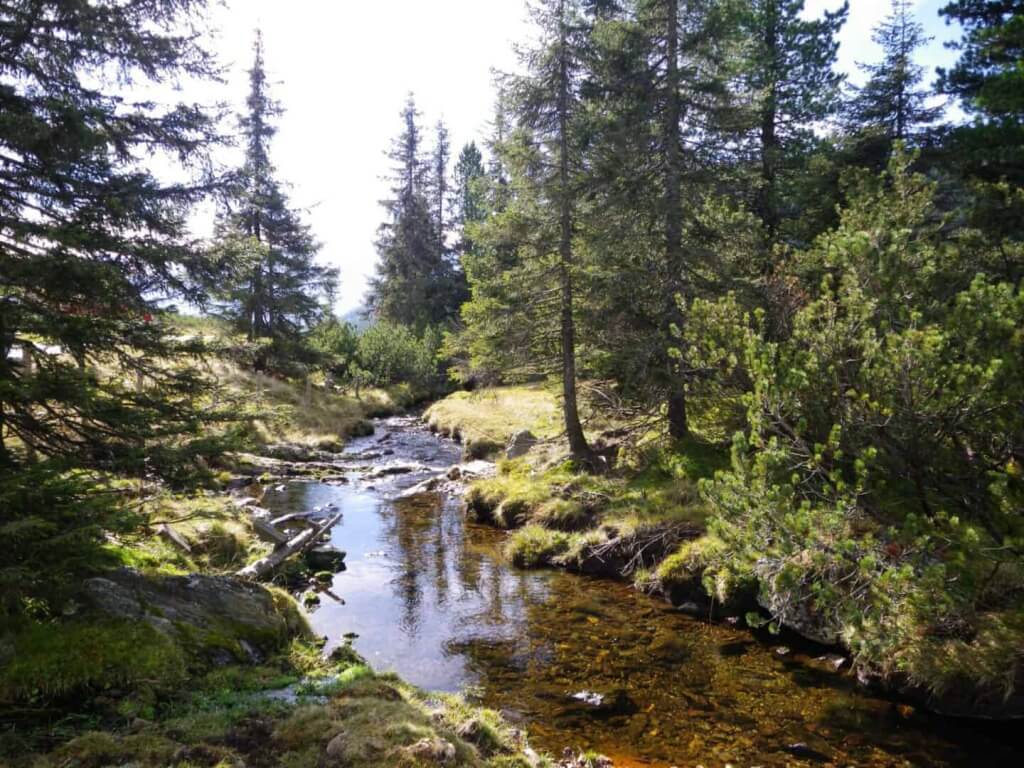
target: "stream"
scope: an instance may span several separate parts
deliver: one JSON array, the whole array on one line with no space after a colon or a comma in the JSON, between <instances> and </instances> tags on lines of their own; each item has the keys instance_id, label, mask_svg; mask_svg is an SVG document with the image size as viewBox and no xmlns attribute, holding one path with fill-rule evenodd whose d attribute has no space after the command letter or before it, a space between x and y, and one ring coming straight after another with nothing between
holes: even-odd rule
<instances>
[{"instance_id":1,"label":"stream","mask_svg":"<svg viewBox=\"0 0 1024 768\"><path fill-rule=\"evenodd\" d=\"M791 640L756 637L747 629L697 620L619 583L554 571L514 570L500 554L505 533L465 521L458 499L436 492L398 499L402 491L460 460L460 447L427 431L415 418L377 420L375 435L351 441L339 466L348 483L294 482L268 494L263 503L282 514L335 503L345 515L332 532L332 543L347 552L346 570L338 573L310 617L314 630L328 637L327 651L349 639L377 671L394 671L407 681L430 691L461 691L528 729L533 747L559 755L565 746L601 751L619 766L852 766L964 766L1021 764L1022 742L1015 726L945 719L863 692L848 675L835 673L830 659ZM388 469L412 462L422 463L421 471L387 474Z\"/></svg>"}]
</instances>

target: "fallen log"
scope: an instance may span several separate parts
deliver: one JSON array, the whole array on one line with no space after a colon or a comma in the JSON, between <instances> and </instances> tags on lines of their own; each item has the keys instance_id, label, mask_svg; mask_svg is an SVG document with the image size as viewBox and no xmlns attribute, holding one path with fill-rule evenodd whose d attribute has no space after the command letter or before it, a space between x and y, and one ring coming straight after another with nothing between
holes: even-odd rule
<instances>
[{"instance_id":1,"label":"fallen log","mask_svg":"<svg viewBox=\"0 0 1024 768\"><path fill-rule=\"evenodd\" d=\"M186 538L178 531L170 525L165 523L162 523L157 526L157 533L163 538L186 553L191 553L191 546Z\"/></svg>"},{"instance_id":2,"label":"fallen log","mask_svg":"<svg viewBox=\"0 0 1024 768\"><path fill-rule=\"evenodd\" d=\"M266 518L254 515L251 519L253 528L259 537L274 544L275 546L287 544L288 540L288 536L281 531Z\"/></svg>"},{"instance_id":3,"label":"fallen log","mask_svg":"<svg viewBox=\"0 0 1024 768\"><path fill-rule=\"evenodd\" d=\"M269 555L256 561L237 572L238 577L255 580L262 578L271 572L285 560L293 555L298 554L315 545L323 534L331 529L342 517L343 513L339 512L321 525L301 532L285 544L278 547Z\"/></svg>"}]
</instances>

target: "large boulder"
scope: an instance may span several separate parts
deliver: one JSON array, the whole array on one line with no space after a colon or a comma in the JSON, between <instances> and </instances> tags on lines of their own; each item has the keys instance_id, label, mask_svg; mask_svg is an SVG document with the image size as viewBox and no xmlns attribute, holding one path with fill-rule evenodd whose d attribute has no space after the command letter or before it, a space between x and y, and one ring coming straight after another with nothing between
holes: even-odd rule
<instances>
[{"instance_id":1,"label":"large boulder","mask_svg":"<svg viewBox=\"0 0 1024 768\"><path fill-rule=\"evenodd\" d=\"M528 430L522 430L512 435L509 440L506 447L505 454L507 459L515 459L523 456L530 452L538 443L538 439Z\"/></svg>"},{"instance_id":2,"label":"large boulder","mask_svg":"<svg viewBox=\"0 0 1024 768\"><path fill-rule=\"evenodd\" d=\"M197 655L218 661L228 655L244 662L277 649L293 636L308 633L309 629L293 601L284 594L272 591L260 585L226 576L151 576L126 568L88 579L83 584L84 599L97 611L113 619L143 621Z\"/></svg>"}]
</instances>

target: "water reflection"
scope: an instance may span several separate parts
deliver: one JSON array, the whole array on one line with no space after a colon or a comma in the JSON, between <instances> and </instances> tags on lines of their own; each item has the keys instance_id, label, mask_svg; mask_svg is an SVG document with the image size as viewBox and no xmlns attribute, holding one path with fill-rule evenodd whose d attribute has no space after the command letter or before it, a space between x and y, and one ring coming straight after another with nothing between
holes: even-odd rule
<instances>
[{"instance_id":1,"label":"water reflection","mask_svg":"<svg viewBox=\"0 0 1024 768\"><path fill-rule=\"evenodd\" d=\"M338 502L346 516L333 533L333 544L348 551L347 570L335 576L333 588L347 603L326 602L312 615L314 627L336 645L345 633L357 632L356 647L378 670L393 670L423 688L451 691L474 685L488 705L526 719L534 745L556 752L566 745L600 750L617 758L617 765L783 766L788 765L947 766L1020 764L1020 744L1003 729L986 729L914 713L883 700L865 696L849 681L794 655L780 656L742 630L698 622L623 585L560 573L523 573L509 568L500 556L502 533L466 523L457 505L439 494L389 500L421 477L399 476L370 490L356 476L348 487L298 484L271 501L279 509L297 509ZM452 463L457 455L453 445L402 425L388 439L397 456L414 456L434 464ZM585 690L602 695L600 708L570 696ZM360 450L382 437L356 444Z\"/></svg>"}]
</instances>

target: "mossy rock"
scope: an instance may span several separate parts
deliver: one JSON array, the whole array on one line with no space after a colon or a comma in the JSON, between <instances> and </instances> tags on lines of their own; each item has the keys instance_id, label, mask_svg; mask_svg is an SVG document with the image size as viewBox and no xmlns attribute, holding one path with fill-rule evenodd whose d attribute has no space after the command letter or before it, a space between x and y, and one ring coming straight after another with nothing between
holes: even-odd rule
<instances>
[{"instance_id":1,"label":"mossy rock","mask_svg":"<svg viewBox=\"0 0 1024 768\"><path fill-rule=\"evenodd\" d=\"M309 628L294 602L283 592L231 577L192 574L188 576L149 576L130 569L121 569L86 581L83 586L83 599L101 616L116 620L143 622L181 646L197 660L223 657L221 652L227 651L240 661L250 660L255 655L272 653L293 637L309 635Z\"/></svg>"},{"instance_id":2,"label":"mossy rock","mask_svg":"<svg viewBox=\"0 0 1024 768\"><path fill-rule=\"evenodd\" d=\"M465 441L462 454L464 460L471 460L486 459L497 454L503 450L503 445L498 441L487 438L470 438Z\"/></svg>"}]
</instances>

